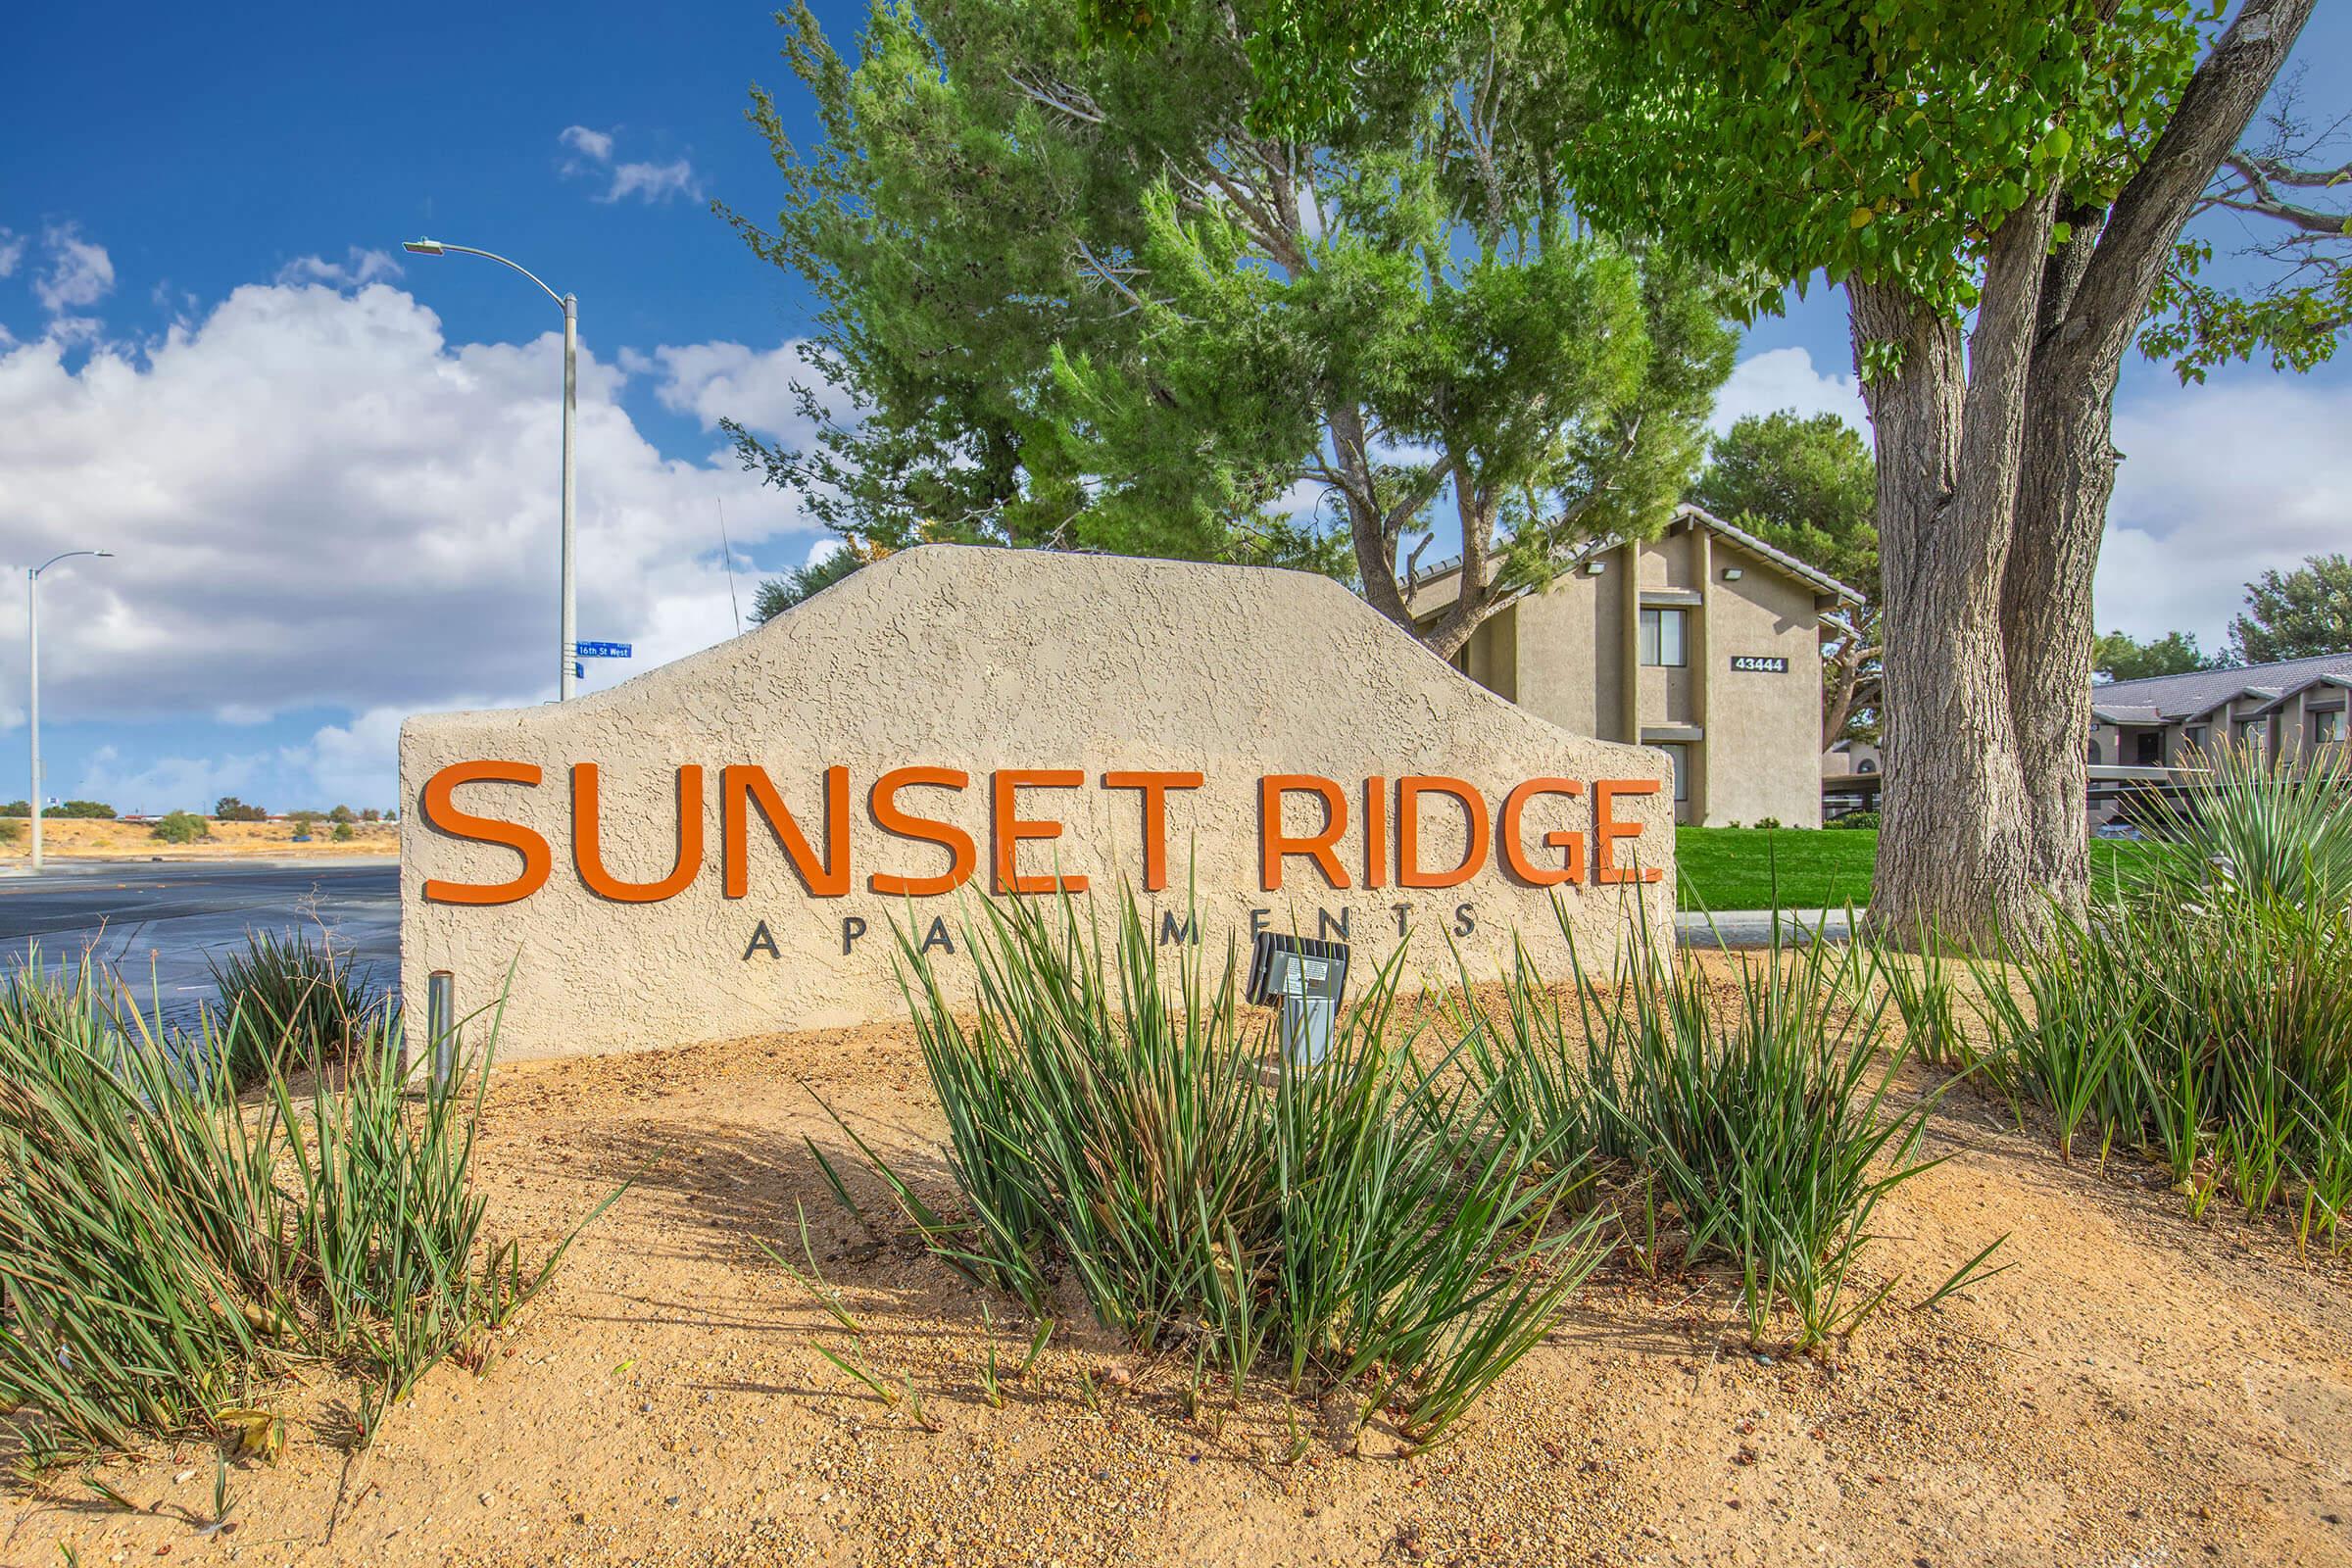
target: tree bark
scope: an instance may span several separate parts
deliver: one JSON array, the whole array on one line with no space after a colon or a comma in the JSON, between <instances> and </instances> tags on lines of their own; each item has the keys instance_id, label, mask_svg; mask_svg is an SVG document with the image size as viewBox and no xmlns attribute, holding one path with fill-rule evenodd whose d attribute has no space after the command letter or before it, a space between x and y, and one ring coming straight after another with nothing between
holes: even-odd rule
<instances>
[{"instance_id":1,"label":"tree bark","mask_svg":"<svg viewBox=\"0 0 2352 1568\"><path fill-rule=\"evenodd\" d=\"M1880 451L1878 513L1882 555L1886 781L1870 918L1874 928L1906 942L1977 944L2033 922L2031 832L2025 783L2002 652L2001 582L2010 548L2039 270L2055 201L2047 194L2012 216L1991 240L1977 325L1965 348L1958 327L1897 285L1855 282L1848 285L1857 365L1873 342L1892 342L1901 350L1897 368L1863 382Z\"/></svg>"}]
</instances>

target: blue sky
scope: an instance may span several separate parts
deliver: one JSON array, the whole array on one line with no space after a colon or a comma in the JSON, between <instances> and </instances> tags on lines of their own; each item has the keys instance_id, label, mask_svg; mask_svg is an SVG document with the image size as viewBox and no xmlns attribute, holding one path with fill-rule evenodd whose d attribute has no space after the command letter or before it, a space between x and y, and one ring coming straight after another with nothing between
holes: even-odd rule
<instances>
[{"instance_id":1,"label":"blue sky","mask_svg":"<svg viewBox=\"0 0 2352 1568\"><path fill-rule=\"evenodd\" d=\"M0 90L0 559L18 567L73 547L114 547L121 559L63 566L43 581L44 737L50 795L97 795L125 809L206 806L225 792L273 806L392 805L394 735L411 710L544 700L553 669L556 309L520 278L475 259L403 257L398 242L420 233L506 252L582 301L581 636L634 640L638 663L590 665L592 690L734 630L717 532L723 510L744 580L804 562L819 539L794 503L741 472L713 428L723 413L788 441L800 428L787 391L807 304L707 210L713 197L764 218L778 188L764 146L741 119L749 83L767 83L810 140L767 7L614 5L39 9L15 24ZM2145 634L2185 626L2216 645L2246 576L2352 537L2352 369L2294 379L2241 369L2185 392L2160 368L2134 364L2118 409L2126 467L2099 585L2101 621ZM1750 333L1720 416L1791 405L1858 414L1839 295L1823 292ZM22 588L0 593L0 799L24 790ZM2352 20L2325 7L2301 44L2316 98L2344 91ZM862 8L819 6L845 48Z\"/></svg>"}]
</instances>

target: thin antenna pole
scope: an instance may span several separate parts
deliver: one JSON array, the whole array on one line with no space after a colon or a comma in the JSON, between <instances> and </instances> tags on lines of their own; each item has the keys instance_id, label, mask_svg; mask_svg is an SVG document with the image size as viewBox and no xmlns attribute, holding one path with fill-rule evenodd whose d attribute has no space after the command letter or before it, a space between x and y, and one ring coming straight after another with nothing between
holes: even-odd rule
<instances>
[{"instance_id":1,"label":"thin antenna pole","mask_svg":"<svg viewBox=\"0 0 2352 1568\"><path fill-rule=\"evenodd\" d=\"M724 522L723 498L714 498L717 509L719 529L722 541L722 554L725 560L730 591L730 600L734 617L736 636L743 634L739 601L737 594L731 547Z\"/></svg>"}]
</instances>

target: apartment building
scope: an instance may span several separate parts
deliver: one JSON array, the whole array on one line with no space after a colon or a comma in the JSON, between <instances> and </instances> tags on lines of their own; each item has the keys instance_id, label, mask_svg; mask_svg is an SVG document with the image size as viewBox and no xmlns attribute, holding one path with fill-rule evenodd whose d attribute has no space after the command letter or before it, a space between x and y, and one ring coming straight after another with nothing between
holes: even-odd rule
<instances>
[{"instance_id":1,"label":"apartment building","mask_svg":"<svg viewBox=\"0 0 2352 1568\"><path fill-rule=\"evenodd\" d=\"M1859 597L1853 589L1698 508L1685 505L1655 541L1598 542L1578 552L1549 585L1487 620L1457 656L1456 666L1489 689L1574 733L1657 747L1675 765L1677 822L1715 826L1774 819L1787 826L1819 826L1821 815L1819 623L1823 612ZM1434 618L1459 595L1459 558L1429 565L1414 576L1409 603L1417 618Z\"/></svg>"},{"instance_id":2,"label":"apartment building","mask_svg":"<svg viewBox=\"0 0 2352 1568\"><path fill-rule=\"evenodd\" d=\"M2092 765L2163 767L2182 762L2192 750L2211 750L2226 743L2278 759L2290 759L2324 746L2343 747L2347 738L2347 700L2352 697L2352 652L2283 662L2109 683L2095 688L2087 757Z\"/></svg>"}]
</instances>

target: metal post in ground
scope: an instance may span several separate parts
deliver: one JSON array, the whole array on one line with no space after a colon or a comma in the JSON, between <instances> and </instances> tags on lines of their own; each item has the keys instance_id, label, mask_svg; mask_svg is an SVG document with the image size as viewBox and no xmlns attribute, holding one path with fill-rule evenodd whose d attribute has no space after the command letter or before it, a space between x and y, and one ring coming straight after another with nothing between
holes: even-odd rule
<instances>
[{"instance_id":1,"label":"metal post in ground","mask_svg":"<svg viewBox=\"0 0 2352 1568\"><path fill-rule=\"evenodd\" d=\"M448 970L435 970L429 974L427 992L427 1028L431 1091L436 1094L446 1092L454 1078L457 1029L455 1019L454 975Z\"/></svg>"}]
</instances>

